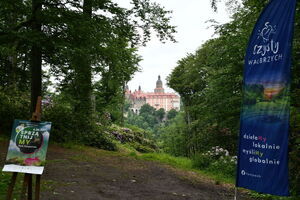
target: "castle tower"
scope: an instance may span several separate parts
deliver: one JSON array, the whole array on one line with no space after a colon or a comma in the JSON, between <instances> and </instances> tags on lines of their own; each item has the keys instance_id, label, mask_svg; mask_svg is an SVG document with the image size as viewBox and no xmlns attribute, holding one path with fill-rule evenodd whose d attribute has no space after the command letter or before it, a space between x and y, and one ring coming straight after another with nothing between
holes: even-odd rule
<instances>
[{"instance_id":1,"label":"castle tower","mask_svg":"<svg viewBox=\"0 0 300 200\"><path fill-rule=\"evenodd\" d=\"M164 93L163 85L161 79L159 74L158 79L156 83L156 88L154 89L154 93Z\"/></svg>"}]
</instances>

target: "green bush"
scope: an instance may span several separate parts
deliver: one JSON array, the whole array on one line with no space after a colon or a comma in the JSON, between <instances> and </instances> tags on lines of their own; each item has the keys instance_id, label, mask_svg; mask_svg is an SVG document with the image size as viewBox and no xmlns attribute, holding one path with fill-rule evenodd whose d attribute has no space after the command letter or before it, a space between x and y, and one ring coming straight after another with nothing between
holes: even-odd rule
<instances>
[{"instance_id":1,"label":"green bush","mask_svg":"<svg viewBox=\"0 0 300 200\"><path fill-rule=\"evenodd\" d=\"M148 146L143 145L137 142L133 142L128 144L130 144L130 146L131 146L138 151L142 153L152 153L156 151Z\"/></svg>"},{"instance_id":2,"label":"green bush","mask_svg":"<svg viewBox=\"0 0 300 200\"><path fill-rule=\"evenodd\" d=\"M208 168L213 160L213 159L208 156L204 155L200 153L198 153L194 155L192 159L193 163L193 167L200 169L204 169Z\"/></svg>"},{"instance_id":3,"label":"green bush","mask_svg":"<svg viewBox=\"0 0 300 200\"><path fill-rule=\"evenodd\" d=\"M66 104L60 103L54 103L52 106L48 107L43 110L43 120L52 122L51 133L51 140L61 143L73 141L76 141L78 137L78 134L80 134L76 121L72 112L72 111L71 107Z\"/></svg>"},{"instance_id":4,"label":"green bush","mask_svg":"<svg viewBox=\"0 0 300 200\"><path fill-rule=\"evenodd\" d=\"M290 185L290 190L291 194L299 199L300 199L300 161L299 157L300 153L300 133L299 135L300 129L300 125L299 121L300 117L300 111L298 108L292 107L291 112L291 118L290 123L291 127L289 145L289 155ZM298 96L296 97L300 97L300 90L298 90Z\"/></svg>"},{"instance_id":5,"label":"green bush","mask_svg":"<svg viewBox=\"0 0 300 200\"><path fill-rule=\"evenodd\" d=\"M134 148L136 150L143 153L148 152L155 152L157 149L157 147L150 134L150 133L142 129L132 126L129 128L120 127L114 124L110 126L108 131L110 135L114 137L114 139L118 141L123 144L127 144Z\"/></svg>"},{"instance_id":6,"label":"green bush","mask_svg":"<svg viewBox=\"0 0 300 200\"><path fill-rule=\"evenodd\" d=\"M235 177L236 173L236 164L233 162L229 162L231 161L227 160L223 159L225 160L219 160L212 162L208 168L208 171L216 172L218 173L222 173L222 175L226 177L231 178Z\"/></svg>"},{"instance_id":7,"label":"green bush","mask_svg":"<svg viewBox=\"0 0 300 200\"><path fill-rule=\"evenodd\" d=\"M88 134L86 134L83 138L83 142L84 144L89 146L98 148L112 151L116 151L117 150L117 146L114 142L112 138L106 135L105 134L104 132L96 131L95 132Z\"/></svg>"},{"instance_id":8,"label":"green bush","mask_svg":"<svg viewBox=\"0 0 300 200\"><path fill-rule=\"evenodd\" d=\"M5 90L0 87L0 133L5 133L8 135L10 132L14 119L28 119L31 117L30 112L30 98L28 93L24 92L20 92L20 91L7 88Z\"/></svg>"},{"instance_id":9,"label":"green bush","mask_svg":"<svg viewBox=\"0 0 300 200\"><path fill-rule=\"evenodd\" d=\"M72 104L72 99L64 99L61 97L53 97L51 103L44 108L43 115L43 120L52 122L51 135L51 141L54 141L60 143L72 142L79 143L89 146L95 147L108 150L116 150L117 148L114 142L113 137L106 133L107 129L105 125L101 125L100 123L97 123L96 119L87 119L83 116L78 113L74 112Z\"/></svg>"},{"instance_id":10,"label":"green bush","mask_svg":"<svg viewBox=\"0 0 300 200\"><path fill-rule=\"evenodd\" d=\"M237 157L235 156L230 156L228 150L222 148L218 146L214 147L212 147L209 151L202 153L196 153L193 157L193 167L203 170L210 171L216 174L222 173L222 176L224 176L228 178L233 178L235 177L236 169L236 161Z\"/></svg>"}]
</instances>

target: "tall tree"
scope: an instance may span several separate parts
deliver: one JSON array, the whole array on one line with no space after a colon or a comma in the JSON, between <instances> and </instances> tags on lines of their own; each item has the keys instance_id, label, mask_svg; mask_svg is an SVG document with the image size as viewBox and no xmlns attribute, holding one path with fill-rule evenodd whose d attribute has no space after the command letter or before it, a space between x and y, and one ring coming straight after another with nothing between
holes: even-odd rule
<instances>
[{"instance_id":1,"label":"tall tree","mask_svg":"<svg viewBox=\"0 0 300 200\"><path fill-rule=\"evenodd\" d=\"M39 38L42 34L41 26L42 28L41 16L43 1L44 0L32 0L31 19L31 24L32 34L37 36L37 38L32 44L30 57L31 63L30 61L31 77L31 112L34 112L36 105L38 96L42 96L42 53L41 42Z\"/></svg>"},{"instance_id":2,"label":"tall tree","mask_svg":"<svg viewBox=\"0 0 300 200\"><path fill-rule=\"evenodd\" d=\"M91 40L92 31L89 27L91 25L92 11L92 0L83 0L82 15L79 19L80 19L78 26L74 26L76 34L74 38L76 44L75 51L71 59L71 65L73 66L75 75L74 80L75 102L75 112L81 115L86 117L90 117L92 106L91 102L92 86L92 73L91 60L88 49L91 45L92 47Z\"/></svg>"}]
</instances>

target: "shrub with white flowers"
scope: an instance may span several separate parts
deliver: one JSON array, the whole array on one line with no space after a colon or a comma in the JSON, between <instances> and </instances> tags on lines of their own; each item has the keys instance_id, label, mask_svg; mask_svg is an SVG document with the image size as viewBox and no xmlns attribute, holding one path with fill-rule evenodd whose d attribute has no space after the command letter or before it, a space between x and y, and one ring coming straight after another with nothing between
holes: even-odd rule
<instances>
[{"instance_id":1,"label":"shrub with white flowers","mask_svg":"<svg viewBox=\"0 0 300 200\"><path fill-rule=\"evenodd\" d=\"M216 147L212 147L209 151L202 153L195 154L193 161L194 166L200 169L217 172L217 173L221 173L229 177L234 177L235 175L237 159L237 156L230 156L229 151L219 146L214 146Z\"/></svg>"},{"instance_id":2,"label":"shrub with white flowers","mask_svg":"<svg viewBox=\"0 0 300 200\"><path fill-rule=\"evenodd\" d=\"M206 153L202 153L203 156L208 156L212 159L214 160L218 160L224 162L224 163L231 162L236 164L237 160L237 156L231 156L229 155L229 151L218 146L214 146L216 147L212 147L211 150L207 151Z\"/></svg>"}]
</instances>

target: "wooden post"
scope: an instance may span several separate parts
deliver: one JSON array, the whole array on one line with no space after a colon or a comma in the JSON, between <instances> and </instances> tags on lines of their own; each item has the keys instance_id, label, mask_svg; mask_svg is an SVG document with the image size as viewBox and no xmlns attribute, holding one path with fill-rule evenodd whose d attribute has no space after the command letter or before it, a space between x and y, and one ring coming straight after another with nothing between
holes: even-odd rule
<instances>
[{"instance_id":1,"label":"wooden post","mask_svg":"<svg viewBox=\"0 0 300 200\"><path fill-rule=\"evenodd\" d=\"M32 179L32 174L28 174L29 178L28 176L28 200L32 200L32 182L33 184Z\"/></svg>"},{"instance_id":2,"label":"wooden post","mask_svg":"<svg viewBox=\"0 0 300 200\"><path fill-rule=\"evenodd\" d=\"M32 115L31 121L35 121L40 122L41 120L41 111L42 113L41 106L41 96L38 96L36 107L35 111Z\"/></svg>"},{"instance_id":3,"label":"wooden post","mask_svg":"<svg viewBox=\"0 0 300 200\"><path fill-rule=\"evenodd\" d=\"M40 106L42 106L41 101L42 103L42 99L41 96L38 96L35 112L32 115L32 119L30 120L40 122L41 120L42 107ZM36 175L36 179L35 192L35 200L39 200L40 198L40 185L41 175ZM32 199L32 196L31 199L29 199L29 197L28 195L28 200L30 200ZM31 186L32 188L32 185Z\"/></svg>"},{"instance_id":4,"label":"wooden post","mask_svg":"<svg viewBox=\"0 0 300 200\"><path fill-rule=\"evenodd\" d=\"M40 198L40 185L41 175L36 175L36 181L35 196L35 200L39 200Z\"/></svg>"},{"instance_id":5,"label":"wooden post","mask_svg":"<svg viewBox=\"0 0 300 200\"><path fill-rule=\"evenodd\" d=\"M6 200L12 200L12 197L13 191L16 181L18 173L17 172L13 172L13 173L10 184L8 190Z\"/></svg>"},{"instance_id":6,"label":"wooden post","mask_svg":"<svg viewBox=\"0 0 300 200\"><path fill-rule=\"evenodd\" d=\"M29 174L25 173L24 176L24 178L21 192L20 199L21 200L27 200L25 199L26 197L26 192L28 188L29 178Z\"/></svg>"}]
</instances>

